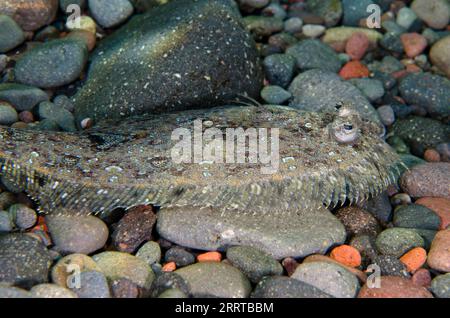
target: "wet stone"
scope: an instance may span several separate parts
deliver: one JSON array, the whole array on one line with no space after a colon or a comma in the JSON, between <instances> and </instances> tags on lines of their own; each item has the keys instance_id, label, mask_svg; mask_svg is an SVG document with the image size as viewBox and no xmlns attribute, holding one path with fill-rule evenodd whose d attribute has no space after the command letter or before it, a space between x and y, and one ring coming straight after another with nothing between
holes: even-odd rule
<instances>
[{"instance_id":1,"label":"wet stone","mask_svg":"<svg viewBox=\"0 0 450 318\"><path fill-rule=\"evenodd\" d=\"M413 204L411 205L401 207L395 211L394 216L393 223L396 227L411 228L415 228L433 230L439 230L441 221L439 216L430 209L420 205Z\"/></svg>"},{"instance_id":2,"label":"wet stone","mask_svg":"<svg viewBox=\"0 0 450 318\"><path fill-rule=\"evenodd\" d=\"M19 25L10 17L6 15L0 14L0 53L5 53L15 48L19 45L25 40L25 36Z\"/></svg>"},{"instance_id":3,"label":"wet stone","mask_svg":"<svg viewBox=\"0 0 450 318\"><path fill-rule=\"evenodd\" d=\"M261 96L263 99L267 104L280 105L284 104L287 101L292 97L291 93L285 90L281 87L272 85L273 86L266 86L261 92Z\"/></svg>"},{"instance_id":4,"label":"wet stone","mask_svg":"<svg viewBox=\"0 0 450 318\"><path fill-rule=\"evenodd\" d=\"M256 287L251 296L253 298L332 298L332 296L311 285L295 279L283 276L273 276L271 277L266 277L261 280Z\"/></svg>"},{"instance_id":5,"label":"wet stone","mask_svg":"<svg viewBox=\"0 0 450 318\"><path fill-rule=\"evenodd\" d=\"M81 298L110 298L111 296L107 279L103 273L95 271L85 271L80 273L79 282L79 286L74 286L70 289Z\"/></svg>"},{"instance_id":6,"label":"wet stone","mask_svg":"<svg viewBox=\"0 0 450 318\"><path fill-rule=\"evenodd\" d=\"M89 0L89 8L92 15L97 22L102 26L106 28L114 27L119 25L128 19L133 12L133 5L127 0Z\"/></svg>"},{"instance_id":7,"label":"wet stone","mask_svg":"<svg viewBox=\"0 0 450 318\"><path fill-rule=\"evenodd\" d=\"M45 92L38 88L31 86L13 83L7 83L3 84L0 84L0 99L9 103L18 111L30 110L39 103L43 101L48 101L49 97Z\"/></svg>"},{"instance_id":8,"label":"wet stone","mask_svg":"<svg viewBox=\"0 0 450 318\"><path fill-rule=\"evenodd\" d=\"M391 255L397 257L401 256L411 249L415 247L424 247L424 241L421 236L414 231L410 229L398 228L391 228L385 230L379 234L376 240L376 245L379 252L384 255Z\"/></svg>"},{"instance_id":9,"label":"wet stone","mask_svg":"<svg viewBox=\"0 0 450 318\"><path fill-rule=\"evenodd\" d=\"M410 276L405 266L397 257L390 255L379 255L373 259L373 263L380 267L381 275L386 276L397 276L409 278Z\"/></svg>"},{"instance_id":10,"label":"wet stone","mask_svg":"<svg viewBox=\"0 0 450 318\"><path fill-rule=\"evenodd\" d=\"M270 84L279 86L285 88L289 85L295 73L296 63L295 58L290 55L286 54L274 54L265 58L263 62L266 76Z\"/></svg>"},{"instance_id":11,"label":"wet stone","mask_svg":"<svg viewBox=\"0 0 450 318\"><path fill-rule=\"evenodd\" d=\"M175 262L178 268L179 267L183 267L195 263L195 256L184 249L179 247L172 247L172 248L168 250L165 254L165 262L167 263L171 262Z\"/></svg>"},{"instance_id":12,"label":"wet stone","mask_svg":"<svg viewBox=\"0 0 450 318\"><path fill-rule=\"evenodd\" d=\"M161 296L165 292L172 289L176 289L182 292L183 294L188 295L190 294L190 286L186 280L176 273L171 272L162 273L157 276L153 283L152 288L151 296L154 298Z\"/></svg>"},{"instance_id":13,"label":"wet stone","mask_svg":"<svg viewBox=\"0 0 450 318\"><path fill-rule=\"evenodd\" d=\"M450 273L448 273L443 275L439 275L434 278L431 283L431 290L436 297L441 298L450 298Z\"/></svg>"}]
</instances>

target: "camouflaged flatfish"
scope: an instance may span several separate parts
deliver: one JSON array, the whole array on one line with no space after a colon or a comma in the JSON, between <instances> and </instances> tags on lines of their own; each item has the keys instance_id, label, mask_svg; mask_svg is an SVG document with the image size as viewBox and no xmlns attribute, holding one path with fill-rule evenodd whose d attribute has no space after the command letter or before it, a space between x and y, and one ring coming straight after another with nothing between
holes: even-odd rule
<instances>
[{"instance_id":1,"label":"camouflaged flatfish","mask_svg":"<svg viewBox=\"0 0 450 318\"><path fill-rule=\"evenodd\" d=\"M334 112L320 113L311 113L288 107L267 106L232 106L201 110L194 110L115 121L105 121L94 128L79 133L45 132L0 127L0 159L2 175L25 190L31 197L39 202L41 211L48 212L64 210L74 214L88 214L109 211L117 207L129 207L142 204L151 204L162 207L177 206L219 207L231 210L246 211L280 211L296 208L308 202L322 202L328 206L348 201L352 203L365 200L380 193L398 177L401 162L396 154L380 136L380 129L378 125L363 119L349 107L342 107ZM203 129L216 128L223 131L227 128L279 128L279 168L275 173L267 174L261 173L262 163L213 163L209 162L189 163L176 163L172 158L172 150L179 140L173 140L173 131L182 127L192 131L197 120L204 122ZM203 140L203 147L207 146L207 140Z\"/></svg>"}]
</instances>

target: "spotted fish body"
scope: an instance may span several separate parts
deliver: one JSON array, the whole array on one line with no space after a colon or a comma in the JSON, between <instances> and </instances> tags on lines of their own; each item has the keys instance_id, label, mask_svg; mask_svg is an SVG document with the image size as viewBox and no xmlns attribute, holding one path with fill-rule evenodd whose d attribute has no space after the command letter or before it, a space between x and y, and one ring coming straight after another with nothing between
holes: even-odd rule
<instances>
[{"instance_id":1,"label":"spotted fish body","mask_svg":"<svg viewBox=\"0 0 450 318\"><path fill-rule=\"evenodd\" d=\"M294 209L302 205L323 203L329 206L348 201L353 202L362 201L381 192L398 177L400 161L395 152L379 137L380 131L377 125L362 119L353 112L344 109L330 113L310 113L287 107L266 105L262 106L236 106L222 107L205 110L194 110L122 120L118 122L106 121L92 129L77 133L45 132L0 127L0 151L1 175L21 187L38 202L42 212L67 211L72 214L94 214L120 207L127 208L142 204L151 204L162 207L179 206L218 207L229 210L262 212ZM194 123L198 119L208 122L208 126L220 129L231 128L279 128L279 170L272 174L261 174L261 164L249 163L175 163L170 154L177 141L171 139L174 130L180 128L193 129ZM355 138L350 142L337 138L333 133L342 127L350 127L355 133Z\"/></svg>"}]
</instances>

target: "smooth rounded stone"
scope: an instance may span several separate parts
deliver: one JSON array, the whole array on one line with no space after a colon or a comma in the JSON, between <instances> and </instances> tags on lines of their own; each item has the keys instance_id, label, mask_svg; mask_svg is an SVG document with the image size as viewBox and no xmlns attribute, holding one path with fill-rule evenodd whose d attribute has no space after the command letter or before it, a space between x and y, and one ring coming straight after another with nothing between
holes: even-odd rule
<instances>
[{"instance_id":1,"label":"smooth rounded stone","mask_svg":"<svg viewBox=\"0 0 450 318\"><path fill-rule=\"evenodd\" d=\"M36 111L38 116L42 120L50 120L54 122L64 131L73 132L77 131L73 114L65 108L57 105L53 103L45 101L39 104Z\"/></svg>"},{"instance_id":2,"label":"smooth rounded stone","mask_svg":"<svg viewBox=\"0 0 450 318\"><path fill-rule=\"evenodd\" d=\"M410 148L411 146L413 154L418 156L422 156L426 149L434 149L439 144L447 141L450 134L450 127L434 119L416 116L409 116L409 118L397 120L392 127L392 131L394 135L399 137L405 141Z\"/></svg>"},{"instance_id":3,"label":"smooth rounded stone","mask_svg":"<svg viewBox=\"0 0 450 318\"><path fill-rule=\"evenodd\" d=\"M162 274L158 275L154 281L152 286L151 297L154 298L159 297L168 290L176 289L180 291L185 295L189 296L191 292L190 291L190 286L188 282L182 277L176 273L172 272L163 272Z\"/></svg>"},{"instance_id":4,"label":"smooth rounded stone","mask_svg":"<svg viewBox=\"0 0 450 318\"><path fill-rule=\"evenodd\" d=\"M5 53L15 48L19 45L25 40L25 36L19 25L10 17L6 15L0 14L0 53Z\"/></svg>"},{"instance_id":5,"label":"smooth rounded stone","mask_svg":"<svg viewBox=\"0 0 450 318\"><path fill-rule=\"evenodd\" d=\"M246 298L250 295L251 289L251 284L244 274L234 267L224 263L210 262L206 262L202 263L197 263L180 269L174 272L187 281L191 288L191 293L193 297L202 297L237 298Z\"/></svg>"},{"instance_id":6,"label":"smooth rounded stone","mask_svg":"<svg viewBox=\"0 0 450 318\"><path fill-rule=\"evenodd\" d=\"M245 26L248 31L257 39L261 39L283 30L284 26L283 20L281 18L251 15L242 19Z\"/></svg>"},{"instance_id":7,"label":"smooth rounded stone","mask_svg":"<svg viewBox=\"0 0 450 318\"><path fill-rule=\"evenodd\" d=\"M372 214L358 207L352 206L339 209L335 215L343 224L345 228L348 235L353 236L361 234L367 234L375 236L382 230L376 219Z\"/></svg>"},{"instance_id":8,"label":"smooth rounded stone","mask_svg":"<svg viewBox=\"0 0 450 318\"><path fill-rule=\"evenodd\" d=\"M61 130L59 125L58 124L58 123L51 119L43 119L38 122L34 123L33 123L27 126L28 128L33 129L39 131L49 131L56 132Z\"/></svg>"},{"instance_id":9,"label":"smooth rounded stone","mask_svg":"<svg viewBox=\"0 0 450 318\"><path fill-rule=\"evenodd\" d=\"M413 168L403 174L400 181L401 188L412 197L418 198L421 197L439 197L450 198L450 189L448 185L450 178L450 163L440 162L435 163L427 163L413 167Z\"/></svg>"},{"instance_id":10,"label":"smooth rounded stone","mask_svg":"<svg viewBox=\"0 0 450 318\"><path fill-rule=\"evenodd\" d=\"M368 78L354 78L356 79L351 79L350 82L359 89L360 89L363 94L369 99L369 101L373 102L383 97L385 93L385 88L384 90L383 84L380 80Z\"/></svg>"},{"instance_id":11,"label":"smooth rounded stone","mask_svg":"<svg viewBox=\"0 0 450 318\"><path fill-rule=\"evenodd\" d=\"M242 26L240 17L231 2L219 0L187 0L185 1L172 1L165 5L159 6L147 13L133 17L128 23L102 41L92 55L87 81L75 96L75 113L78 124L85 118L91 118L94 122L104 118L117 118L146 113L180 110L201 106L206 108L229 102L239 95L246 95L257 98L263 83L262 71L253 39ZM183 70L179 72L182 64Z\"/></svg>"},{"instance_id":12,"label":"smooth rounded stone","mask_svg":"<svg viewBox=\"0 0 450 318\"><path fill-rule=\"evenodd\" d=\"M240 6L245 7L249 7L253 9L261 9L268 5L270 2L270 0L237 0Z\"/></svg>"},{"instance_id":13,"label":"smooth rounded stone","mask_svg":"<svg viewBox=\"0 0 450 318\"><path fill-rule=\"evenodd\" d=\"M343 14L343 20L341 24L349 26L359 26L360 20L368 17L372 13L367 11L369 5L373 4L373 0L361 0L357 1L351 0L342 0Z\"/></svg>"},{"instance_id":14,"label":"smooth rounded stone","mask_svg":"<svg viewBox=\"0 0 450 318\"><path fill-rule=\"evenodd\" d=\"M431 283L431 290L434 295L439 298L450 298L450 273L448 273L443 275L439 275L434 278Z\"/></svg>"},{"instance_id":15,"label":"smooth rounded stone","mask_svg":"<svg viewBox=\"0 0 450 318\"><path fill-rule=\"evenodd\" d=\"M18 121L19 120L17 111L9 104L5 102L0 101L0 125L3 125L8 126Z\"/></svg>"},{"instance_id":16,"label":"smooth rounded stone","mask_svg":"<svg viewBox=\"0 0 450 318\"><path fill-rule=\"evenodd\" d=\"M400 35L408 31L406 29L398 24L394 21L390 20L387 20L382 22L382 28L388 33Z\"/></svg>"},{"instance_id":17,"label":"smooth rounded stone","mask_svg":"<svg viewBox=\"0 0 450 318\"><path fill-rule=\"evenodd\" d=\"M399 89L402 96L408 104L412 104L419 105L425 108L430 115L440 117L450 116L450 107L448 107L448 102L450 99L450 80L444 77L438 75L434 75L430 73L417 73L406 76L406 77L400 81Z\"/></svg>"},{"instance_id":18,"label":"smooth rounded stone","mask_svg":"<svg viewBox=\"0 0 450 318\"><path fill-rule=\"evenodd\" d=\"M48 215L46 218L46 222L51 236L56 249L65 254L77 253L86 254L92 253L102 248L105 244L108 238L109 231L105 223L99 218L92 216L79 216L57 215Z\"/></svg>"},{"instance_id":19,"label":"smooth rounded stone","mask_svg":"<svg viewBox=\"0 0 450 318\"><path fill-rule=\"evenodd\" d=\"M136 254L137 257L143 260L148 264L151 265L155 263L159 263L161 259L161 250L160 246L157 242L151 241L146 243L141 247L140 247Z\"/></svg>"},{"instance_id":20,"label":"smooth rounded stone","mask_svg":"<svg viewBox=\"0 0 450 318\"><path fill-rule=\"evenodd\" d=\"M16 226L21 229L24 230L28 229L32 227L36 224L38 218L35 210L32 209L23 204L14 204L8 210L11 218Z\"/></svg>"},{"instance_id":21,"label":"smooth rounded stone","mask_svg":"<svg viewBox=\"0 0 450 318\"><path fill-rule=\"evenodd\" d=\"M378 113L383 124L387 126L391 126L395 121L395 113L391 106L389 105L384 105L378 108L377 109Z\"/></svg>"},{"instance_id":22,"label":"smooth rounded stone","mask_svg":"<svg viewBox=\"0 0 450 318\"><path fill-rule=\"evenodd\" d=\"M261 92L261 96L264 101L269 104L276 105L282 105L292 97L292 94L281 87L275 85L265 86L264 88Z\"/></svg>"},{"instance_id":23,"label":"smooth rounded stone","mask_svg":"<svg viewBox=\"0 0 450 318\"><path fill-rule=\"evenodd\" d=\"M58 0L3 0L0 9L0 14L5 14L12 17L21 27L24 31L34 31L42 27L51 23L54 19L58 10Z\"/></svg>"},{"instance_id":24,"label":"smooth rounded stone","mask_svg":"<svg viewBox=\"0 0 450 318\"><path fill-rule=\"evenodd\" d=\"M275 3L271 3L267 6L261 11L263 15L268 16L272 16L283 19L283 20L287 17L287 13L284 7L278 3L274 2Z\"/></svg>"},{"instance_id":25,"label":"smooth rounded stone","mask_svg":"<svg viewBox=\"0 0 450 318\"><path fill-rule=\"evenodd\" d=\"M158 298L170 298L177 299L188 298L188 296L180 290L175 288L171 289L168 289L159 295Z\"/></svg>"},{"instance_id":26,"label":"smooth rounded stone","mask_svg":"<svg viewBox=\"0 0 450 318\"><path fill-rule=\"evenodd\" d=\"M49 99L48 95L45 92L38 88L14 83L5 83L0 85L0 99L9 103L14 106L17 111L28 111L38 104L43 101L48 101Z\"/></svg>"},{"instance_id":27,"label":"smooth rounded stone","mask_svg":"<svg viewBox=\"0 0 450 318\"><path fill-rule=\"evenodd\" d=\"M438 271L445 272L450 272L450 229L438 231L432 243L431 248L429 252L427 262L430 267Z\"/></svg>"},{"instance_id":28,"label":"smooth rounded stone","mask_svg":"<svg viewBox=\"0 0 450 318\"><path fill-rule=\"evenodd\" d=\"M329 262L311 262L299 265L291 277L298 280L311 285L328 294L334 297L341 298L355 298L359 289L359 283L357 277L342 266Z\"/></svg>"},{"instance_id":29,"label":"smooth rounded stone","mask_svg":"<svg viewBox=\"0 0 450 318\"><path fill-rule=\"evenodd\" d=\"M117 26L121 24L129 18L133 13L134 9L132 4L127 0L89 0L88 3L90 12L94 18L99 24L105 28L109 28Z\"/></svg>"},{"instance_id":30,"label":"smooth rounded stone","mask_svg":"<svg viewBox=\"0 0 450 318\"><path fill-rule=\"evenodd\" d=\"M93 256L93 259L101 270L109 280L116 280L121 278L125 278L130 280L145 290L149 290L151 286L155 276L149 265L143 260L132 255L120 252L103 252Z\"/></svg>"},{"instance_id":31,"label":"smooth rounded stone","mask_svg":"<svg viewBox=\"0 0 450 318\"><path fill-rule=\"evenodd\" d=\"M396 21L397 24L402 27L406 29L409 29L413 24L417 18L417 16L415 12L411 9L407 7L402 7L397 14Z\"/></svg>"},{"instance_id":32,"label":"smooth rounded stone","mask_svg":"<svg viewBox=\"0 0 450 318\"><path fill-rule=\"evenodd\" d=\"M68 39L53 40L35 47L27 52L19 58L14 69L15 78L18 82L29 85L37 86L43 88L50 88L62 86L70 83L76 80L80 75L86 64L88 56L87 46L79 40ZM47 66L52 65L52 67Z\"/></svg>"},{"instance_id":33,"label":"smooth rounded stone","mask_svg":"<svg viewBox=\"0 0 450 318\"><path fill-rule=\"evenodd\" d=\"M50 299L57 298L78 298L77 294L68 289L55 284L41 284L34 286L30 291L32 297L35 298L52 298Z\"/></svg>"},{"instance_id":34,"label":"smooth rounded stone","mask_svg":"<svg viewBox=\"0 0 450 318\"><path fill-rule=\"evenodd\" d=\"M5 299L17 299L28 298L32 298L32 296L30 292L26 290L16 287L8 286L4 286L0 285L0 299L4 298Z\"/></svg>"},{"instance_id":35,"label":"smooth rounded stone","mask_svg":"<svg viewBox=\"0 0 450 318\"><path fill-rule=\"evenodd\" d=\"M391 255L396 257L400 257L411 249L415 247L424 247L424 241L422 237L417 233L411 229L399 228L390 228L385 230L379 234L376 240L376 246L379 252L384 255Z\"/></svg>"},{"instance_id":36,"label":"smooth rounded stone","mask_svg":"<svg viewBox=\"0 0 450 318\"><path fill-rule=\"evenodd\" d=\"M320 69L326 71L337 73L341 67L341 62L335 51L330 47L319 40L315 39L308 39L302 41L299 43L288 48L286 53L294 57L297 61L297 65L301 70Z\"/></svg>"},{"instance_id":37,"label":"smooth rounded stone","mask_svg":"<svg viewBox=\"0 0 450 318\"><path fill-rule=\"evenodd\" d=\"M70 98L65 95L57 95L53 100L53 104L57 107L63 108L71 112L75 109L72 108L74 107L72 102Z\"/></svg>"},{"instance_id":38,"label":"smooth rounded stone","mask_svg":"<svg viewBox=\"0 0 450 318\"><path fill-rule=\"evenodd\" d=\"M388 55L389 56L384 57L381 63L377 69L383 73L387 73L389 74L397 72L405 69L405 67L399 60L392 56Z\"/></svg>"},{"instance_id":39,"label":"smooth rounded stone","mask_svg":"<svg viewBox=\"0 0 450 318\"><path fill-rule=\"evenodd\" d=\"M89 271L100 271L100 269L92 258L86 255L82 254L72 254L59 259L58 262L52 267L51 276L52 282L60 286L65 287L73 287L77 283L76 280L77 279L76 275L82 272Z\"/></svg>"},{"instance_id":40,"label":"smooth rounded stone","mask_svg":"<svg viewBox=\"0 0 450 318\"><path fill-rule=\"evenodd\" d=\"M383 276L396 276L409 278L410 276L405 265L396 257L391 255L379 255L374 258L372 262L380 268L380 274Z\"/></svg>"},{"instance_id":41,"label":"smooth rounded stone","mask_svg":"<svg viewBox=\"0 0 450 318\"><path fill-rule=\"evenodd\" d=\"M153 227L156 221L156 217L151 206L138 206L130 209L118 223L112 235L112 241L117 250L122 252L133 253L142 243L151 239Z\"/></svg>"},{"instance_id":42,"label":"smooth rounded stone","mask_svg":"<svg viewBox=\"0 0 450 318\"><path fill-rule=\"evenodd\" d=\"M302 31L303 23L302 19L301 19L297 17L293 17L284 21L284 30L289 33L297 33Z\"/></svg>"},{"instance_id":43,"label":"smooth rounded stone","mask_svg":"<svg viewBox=\"0 0 450 318\"><path fill-rule=\"evenodd\" d=\"M381 194L362 203L360 205L363 209L369 212L382 224L386 224L391 221L392 217L392 206L391 206L388 194L384 190Z\"/></svg>"},{"instance_id":44,"label":"smooth rounded stone","mask_svg":"<svg viewBox=\"0 0 450 318\"><path fill-rule=\"evenodd\" d=\"M59 0L59 5L61 10L64 12L67 10L69 5L75 5L79 6L81 10L84 10L86 8L86 4L87 0Z\"/></svg>"},{"instance_id":45,"label":"smooth rounded stone","mask_svg":"<svg viewBox=\"0 0 450 318\"><path fill-rule=\"evenodd\" d=\"M274 259L268 254L252 247L246 246L235 246L227 249L227 258L231 264L242 271L253 283L257 283L265 276L274 276L283 274L283 268L279 262Z\"/></svg>"},{"instance_id":46,"label":"smooth rounded stone","mask_svg":"<svg viewBox=\"0 0 450 318\"><path fill-rule=\"evenodd\" d=\"M441 221L439 216L435 212L428 208L420 205L414 204L410 204L412 205L403 206L397 209L394 213L393 223L395 227L410 228L414 228L434 230L439 230Z\"/></svg>"},{"instance_id":47,"label":"smooth rounded stone","mask_svg":"<svg viewBox=\"0 0 450 318\"><path fill-rule=\"evenodd\" d=\"M337 102L351 102L357 111L365 118L377 123L380 122L378 114L370 103L360 90L350 83L341 79L337 74L318 69L314 69L302 73L295 78L289 88L289 90L292 94L293 98L289 105L304 110L317 112L330 111L334 110Z\"/></svg>"},{"instance_id":48,"label":"smooth rounded stone","mask_svg":"<svg viewBox=\"0 0 450 318\"><path fill-rule=\"evenodd\" d=\"M306 3L306 7L308 11L314 14L323 18L327 27L331 27L337 25L341 18L343 13L342 4L340 0L308 0Z\"/></svg>"},{"instance_id":49,"label":"smooth rounded stone","mask_svg":"<svg viewBox=\"0 0 450 318\"><path fill-rule=\"evenodd\" d=\"M426 207L430 209L439 216L440 220L440 229L442 230L447 228L450 224L450 200L443 198L423 197L416 201L415 203Z\"/></svg>"},{"instance_id":50,"label":"smooth rounded stone","mask_svg":"<svg viewBox=\"0 0 450 318\"><path fill-rule=\"evenodd\" d=\"M5 233L11 232L14 228L14 224L11 219L10 215L5 211L0 211L0 234Z\"/></svg>"},{"instance_id":51,"label":"smooth rounded stone","mask_svg":"<svg viewBox=\"0 0 450 318\"><path fill-rule=\"evenodd\" d=\"M448 76L450 79L450 54L447 53L450 52L450 36L446 36L434 44L431 48L429 56L432 63Z\"/></svg>"},{"instance_id":52,"label":"smooth rounded stone","mask_svg":"<svg viewBox=\"0 0 450 318\"><path fill-rule=\"evenodd\" d=\"M436 149L439 153L443 161L448 162L450 162L450 142L443 142L445 143L438 144L436 147Z\"/></svg>"},{"instance_id":53,"label":"smooth rounded stone","mask_svg":"<svg viewBox=\"0 0 450 318\"><path fill-rule=\"evenodd\" d=\"M179 208L161 209L158 215L157 230L161 237L180 245L192 248L211 251L216 250L225 250L228 246L243 245L253 247L269 254L276 259L282 259L288 257L303 257L315 253L325 253L331 245L344 243L346 236L344 226L326 208L319 208L303 209L282 217L268 214L246 215L231 213L225 218L220 210L208 208L201 209L195 208Z\"/></svg>"},{"instance_id":54,"label":"smooth rounded stone","mask_svg":"<svg viewBox=\"0 0 450 318\"><path fill-rule=\"evenodd\" d=\"M4 71L7 66L8 62L9 62L9 58L8 56L4 54L0 54L0 74Z\"/></svg>"},{"instance_id":55,"label":"smooth rounded stone","mask_svg":"<svg viewBox=\"0 0 450 318\"><path fill-rule=\"evenodd\" d=\"M410 280L405 278L394 276L382 276L380 279L380 288L372 288L365 284L361 289L359 293L358 298L433 298L432 294L425 288L421 286L416 285Z\"/></svg>"},{"instance_id":56,"label":"smooth rounded stone","mask_svg":"<svg viewBox=\"0 0 450 318\"><path fill-rule=\"evenodd\" d=\"M37 284L47 282L49 269L52 262L52 255L40 241L25 234L7 234L0 237L0 281L11 283L17 286L24 287L30 287Z\"/></svg>"},{"instance_id":57,"label":"smooth rounded stone","mask_svg":"<svg viewBox=\"0 0 450 318\"><path fill-rule=\"evenodd\" d=\"M313 286L304 282L289 277L283 276L264 277L258 284L251 295L252 298L332 298L332 296Z\"/></svg>"},{"instance_id":58,"label":"smooth rounded stone","mask_svg":"<svg viewBox=\"0 0 450 318\"><path fill-rule=\"evenodd\" d=\"M140 295L140 289L136 284L131 281L127 279L121 278L122 279L115 280L111 282L111 293L113 298L138 298Z\"/></svg>"},{"instance_id":59,"label":"smooth rounded stone","mask_svg":"<svg viewBox=\"0 0 450 318\"><path fill-rule=\"evenodd\" d=\"M270 84L279 86L285 88L290 84L295 73L296 67L296 61L294 57L290 55L286 54L273 54L265 58L263 63L266 77Z\"/></svg>"},{"instance_id":60,"label":"smooth rounded stone","mask_svg":"<svg viewBox=\"0 0 450 318\"><path fill-rule=\"evenodd\" d=\"M344 50L346 42L351 38L353 34L362 32L366 35L369 40L370 48L376 48L378 41L382 39L383 35L379 32L375 30L365 28L353 27L342 26L338 27L327 29L327 30L322 40L325 43L335 48L335 47L340 48Z\"/></svg>"},{"instance_id":61,"label":"smooth rounded stone","mask_svg":"<svg viewBox=\"0 0 450 318\"><path fill-rule=\"evenodd\" d=\"M320 25L311 24L307 24L302 27L303 35L309 38L317 38L324 34L326 29L324 26Z\"/></svg>"},{"instance_id":62,"label":"smooth rounded stone","mask_svg":"<svg viewBox=\"0 0 450 318\"><path fill-rule=\"evenodd\" d=\"M435 29L440 29L444 28L449 24L450 18L450 8L448 2L445 0L414 0L411 5L411 9L416 13L418 17L431 27Z\"/></svg>"},{"instance_id":63,"label":"smooth rounded stone","mask_svg":"<svg viewBox=\"0 0 450 318\"><path fill-rule=\"evenodd\" d=\"M176 246L171 248L165 253L165 262L167 263L171 262L175 262L178 268L179 267L183 267L194 263L195 261L195 256L184 249Z\"/></svg>"},{"instance_id":64,"label":"smooth rounded stone","mask_svg":"<svg viewBox=\"0 0 450 318\"><path fill-rule=\"evenodd\" d=\"M103 273L96 271L84 271L79 274L79 285L72 286L71 289L79 298L111 298L111 295L107 279Z\"/></svg>"}]
</instances>

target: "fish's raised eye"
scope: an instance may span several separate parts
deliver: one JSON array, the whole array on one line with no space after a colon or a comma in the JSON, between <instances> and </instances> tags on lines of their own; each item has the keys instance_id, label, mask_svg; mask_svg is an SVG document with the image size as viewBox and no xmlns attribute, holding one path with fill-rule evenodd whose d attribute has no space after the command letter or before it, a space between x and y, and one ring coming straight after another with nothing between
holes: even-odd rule
<instances>
[{"instance_id":1,"label":"fish's raised eye","mask_svg":"<svg viewBox=\"0 0 450 318\"><path fill-rule=\"evenodd\" d=\"M339 123L334 123L331 127L331 134L332 136L337 142L346 144L355 142L359 137L359 129L357 129L356 125L355 125L351 123L347 123L337 122Z\"/></svg>"}]
</instances>

